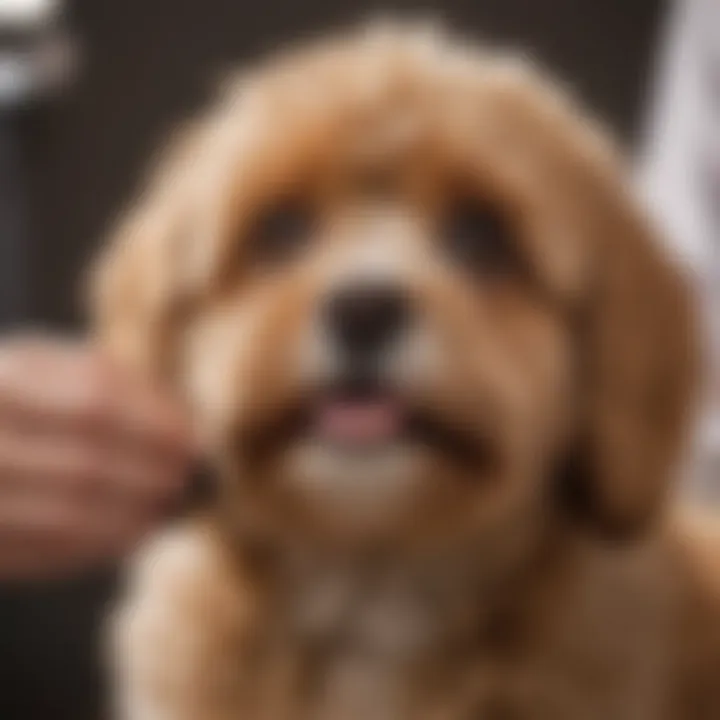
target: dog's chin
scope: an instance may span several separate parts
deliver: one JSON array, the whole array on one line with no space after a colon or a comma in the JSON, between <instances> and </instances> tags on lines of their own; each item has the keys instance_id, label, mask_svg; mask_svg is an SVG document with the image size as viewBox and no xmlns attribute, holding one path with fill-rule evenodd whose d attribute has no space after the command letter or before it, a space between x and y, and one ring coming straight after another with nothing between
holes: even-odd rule
<instances>
[{"instance_id":1,"label":"dog's chin","mask_svg":"<svg viewBox=\"0 0 720 720\"><path fill-rule=\"evenodd\" d=\"M350 450L315 438L296 443L285 453L278 477L286 490L297 498L306 513L335 534L350 535L375 535L393 527L422 492L427 460L418 449L399 442L389 443L361 452L356 449Z\"/></svg>"}]
</instances>

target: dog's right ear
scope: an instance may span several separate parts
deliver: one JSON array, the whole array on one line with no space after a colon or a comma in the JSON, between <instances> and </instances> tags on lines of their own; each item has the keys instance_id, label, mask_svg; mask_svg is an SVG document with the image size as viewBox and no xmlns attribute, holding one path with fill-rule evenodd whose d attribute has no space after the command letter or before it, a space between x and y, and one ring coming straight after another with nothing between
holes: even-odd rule
<instances>
[{"instance_id":1,"label":"dog's right ear","mask_svg":"<svg viewBox=\"0 0 720 720\"><path fill-rule=\"evenodd\" d=\"M121 221L118 228L103 249L91 275L91 311L95 334L100 344L122 363L145 375L166 381L171 373L177 329L182 319L187 300L186 274L188 235L192 224L193 190L192 178L197 148L201 141L202 131L199 126L187 128L171 142L144 192Z\"/></svg>"}]
</instances>

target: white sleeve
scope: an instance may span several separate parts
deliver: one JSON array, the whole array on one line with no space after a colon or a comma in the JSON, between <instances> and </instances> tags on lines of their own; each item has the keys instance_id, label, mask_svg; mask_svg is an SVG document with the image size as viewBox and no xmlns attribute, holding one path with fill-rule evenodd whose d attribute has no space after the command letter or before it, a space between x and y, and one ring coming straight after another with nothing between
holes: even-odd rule
<instances>
[{"instance_id":1,"label":"white sleeve","mask_svg":"<svg viewBox=\"0 0 720 720\"><path fill-rule=\"evenodd\" d=\"M664 229L672 248L689 266L697 282L705 320L709 374L706 391L707 404L702 410L694 467L697 489L705 497L713 496L720 501L720 478L720 460L720 4L715 0L677 0L671 8L655 68L655 80L650 89L648 120L638 168L640 191L651 211Z\"/></svg>"}]
</instances>

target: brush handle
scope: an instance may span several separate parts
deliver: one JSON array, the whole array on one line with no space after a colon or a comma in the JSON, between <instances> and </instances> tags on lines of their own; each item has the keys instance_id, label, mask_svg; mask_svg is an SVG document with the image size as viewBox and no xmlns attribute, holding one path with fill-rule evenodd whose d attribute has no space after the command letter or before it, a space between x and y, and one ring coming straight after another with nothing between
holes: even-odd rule
<instances>
[{"instance_id":1,"label":"brush handle","mask_svg":"<svg viewBox=\"0 0 720 720\"><path fill-rule=\"evenodd\" d=\"M30 203L23 148L22 127L25 116L66 87L76 63L75 47L63 25L59 0L0 0L0 328L4 330L32 320L33 278L29 228Z\"/></svg>"}]
</instances>

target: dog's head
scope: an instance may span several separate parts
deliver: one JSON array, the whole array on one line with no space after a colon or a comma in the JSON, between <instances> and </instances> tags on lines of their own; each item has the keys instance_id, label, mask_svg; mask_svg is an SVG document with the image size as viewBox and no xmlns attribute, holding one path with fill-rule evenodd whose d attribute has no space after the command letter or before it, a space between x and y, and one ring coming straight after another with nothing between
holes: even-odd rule
<instances>
[{"instance_id":1,"label":"dog's head","mask_svg":"<svg viewBox=\"0 0 720 720\"><path fill-rule=\"evenodd\" d=\"M605 526L636 528L660 505L681 439L694 364L688 305L682 282L663 257L623 186L618 164L604 139L561 94L523 63L456 45L431 32L382 29L287 55L237 81L215 110L185 133L111 245L99 274L99 332L122 360L174 384L189 402L200 427L229 476L233 503L262 527L333 538L434 537L465 534L555 502L558 476L573 484L576 506Z\"/></svg>"}]
</instances>

